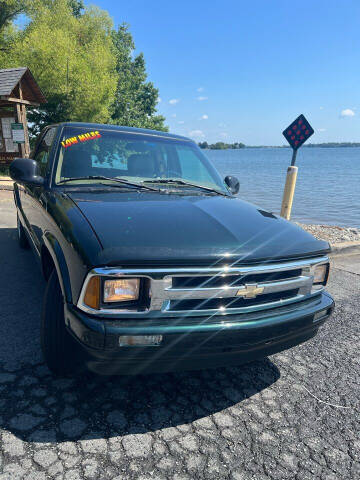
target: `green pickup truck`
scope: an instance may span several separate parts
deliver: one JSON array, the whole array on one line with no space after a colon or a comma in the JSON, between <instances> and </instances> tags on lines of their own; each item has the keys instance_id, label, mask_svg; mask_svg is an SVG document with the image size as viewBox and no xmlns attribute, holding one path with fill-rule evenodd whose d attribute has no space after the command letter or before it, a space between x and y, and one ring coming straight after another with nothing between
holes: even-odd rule
<instances>
[{"instance_id":1,"label":"green pickup truck","mask_svg":"<svg viewBox=\"0 0 360 480\"><path fill-rule=\"evenodd\" d=\"M21 247L31 246L38 259L47 284L44 300L41 327L41 343L47 365L56 375L67 375L87 369L102 374L132 374L236 365L286 349L312 338L333 310L334 301L324 288L329 274L328 243L318 240L295 225L238 198L239 181L231 175L223 179L196 144L187 138L161 132L108 125L64 123L47 127L40 135L31 159L15 159L10 167L11 178L15 181L14 196L17 209L19 242Z\"/></svg>"}]
</instances>

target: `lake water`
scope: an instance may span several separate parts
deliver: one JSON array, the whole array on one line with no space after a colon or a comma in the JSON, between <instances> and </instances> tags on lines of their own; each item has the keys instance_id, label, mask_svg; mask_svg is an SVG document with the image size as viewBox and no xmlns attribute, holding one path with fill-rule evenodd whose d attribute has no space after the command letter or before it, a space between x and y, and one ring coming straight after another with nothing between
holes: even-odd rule
<instances>
[{"instance_id":1,"label":"lake water","mask_svg":"<svg viewBox=\"0 0 360 480\"><path fill-rule=\"evenodd\" d=\"M351 227L360 227L360 148L303 148L299 150L296 163L299 169L292 213L292 220L308 223L317 223L330 224ZM287 167L291 161L291 150L286 148L247 148L238 150L208 150L204 151L223 176L232 174L240 180L240 197L277 214L280 212Z\"/></svg>"}]
</instances>

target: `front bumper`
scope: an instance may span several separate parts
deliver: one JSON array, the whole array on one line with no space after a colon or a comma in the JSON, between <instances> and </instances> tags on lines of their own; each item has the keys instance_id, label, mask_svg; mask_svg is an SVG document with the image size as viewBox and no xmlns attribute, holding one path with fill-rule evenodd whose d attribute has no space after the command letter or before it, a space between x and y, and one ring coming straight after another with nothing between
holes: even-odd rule
<instances>
[{"instance_id":1,"label":"front bumper","mask_svg":"<svg viewBox=\"0 0 360 480\"><path fill-rule=\"evenodd\" d=\"M168 318L105 320L96 318L81 311L74 306L67 304L65 308L66 325L79 344L78 365L74 366L75 370L85 368L103 375L155 373L179 370L191 370L241 364L278 352L299 344L313 337L317 332L319 327L332 313L334 306L333 298L327 292L323 292L307 300L268 310L245 314L217 315L201 317ZM163 340L159 346L136 347L119 347L119 335L163 335Z\"/></svg>"}]
</instances>

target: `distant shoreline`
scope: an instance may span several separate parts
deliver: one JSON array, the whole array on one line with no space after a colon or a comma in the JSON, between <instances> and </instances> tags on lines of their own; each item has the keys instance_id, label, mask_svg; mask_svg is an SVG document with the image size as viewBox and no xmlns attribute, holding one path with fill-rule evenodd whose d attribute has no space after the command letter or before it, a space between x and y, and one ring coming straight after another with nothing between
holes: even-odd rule
<instances>
[{"instance_id":1,"label":"distant shoreline","mask_svg":"<svg viewBox=\"0 0 360 480\"><path fill-rule=\"evenodd\" d=\"M360 143L350 143L345 142L341 143L329 142L330 143L325 143L311 144L313 143L303 145L302 149L303 148L353 148L360 147ZM245 146L245 148L292 148L288 145L281 145L279 146Z\"/></svg>"},{"instance_id":2,"label":"distant shoreline","mask_svg":"<svg viewBox=\"0 0 360 480\"><path fill-rule=\"evenodd\" d=\"M278 145L268 146L260 145L256 146L240 144L234 144L237 145L241 145L241 147L234 147L233 144L224 144L223 143L221 147L217 147L217 144L208 145L208 147L204 147L200 142L200 148L214 150L223 150L245 148L249 149L256 148L268 149L271 148L292 148L288 145ZM335 142L328 142L330 143L325 143L311 144L303 145L304 148L356 148L360 147L360 143L342 142L337 143Z\"/></svg>"}]
</instances>

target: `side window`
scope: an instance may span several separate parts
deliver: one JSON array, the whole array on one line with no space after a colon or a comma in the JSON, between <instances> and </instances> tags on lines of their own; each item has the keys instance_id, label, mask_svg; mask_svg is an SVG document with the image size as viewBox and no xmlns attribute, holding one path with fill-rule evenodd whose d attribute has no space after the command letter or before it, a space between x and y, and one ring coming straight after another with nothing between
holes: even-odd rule
<instances>
[{"instance_id":1,"label":"side window","mask_svg":"<svg viewBox=\"0 0 360 480\"><path fill-rule=\"evenodd\" d=\"M46 133L42 139L41 142L38 146L34 159L39 165L39 171L40 175L45 176L47 169L48 163L48 159L52 144L55 136L56 128L50 128Z\"/></svg>"}]
</instances>

